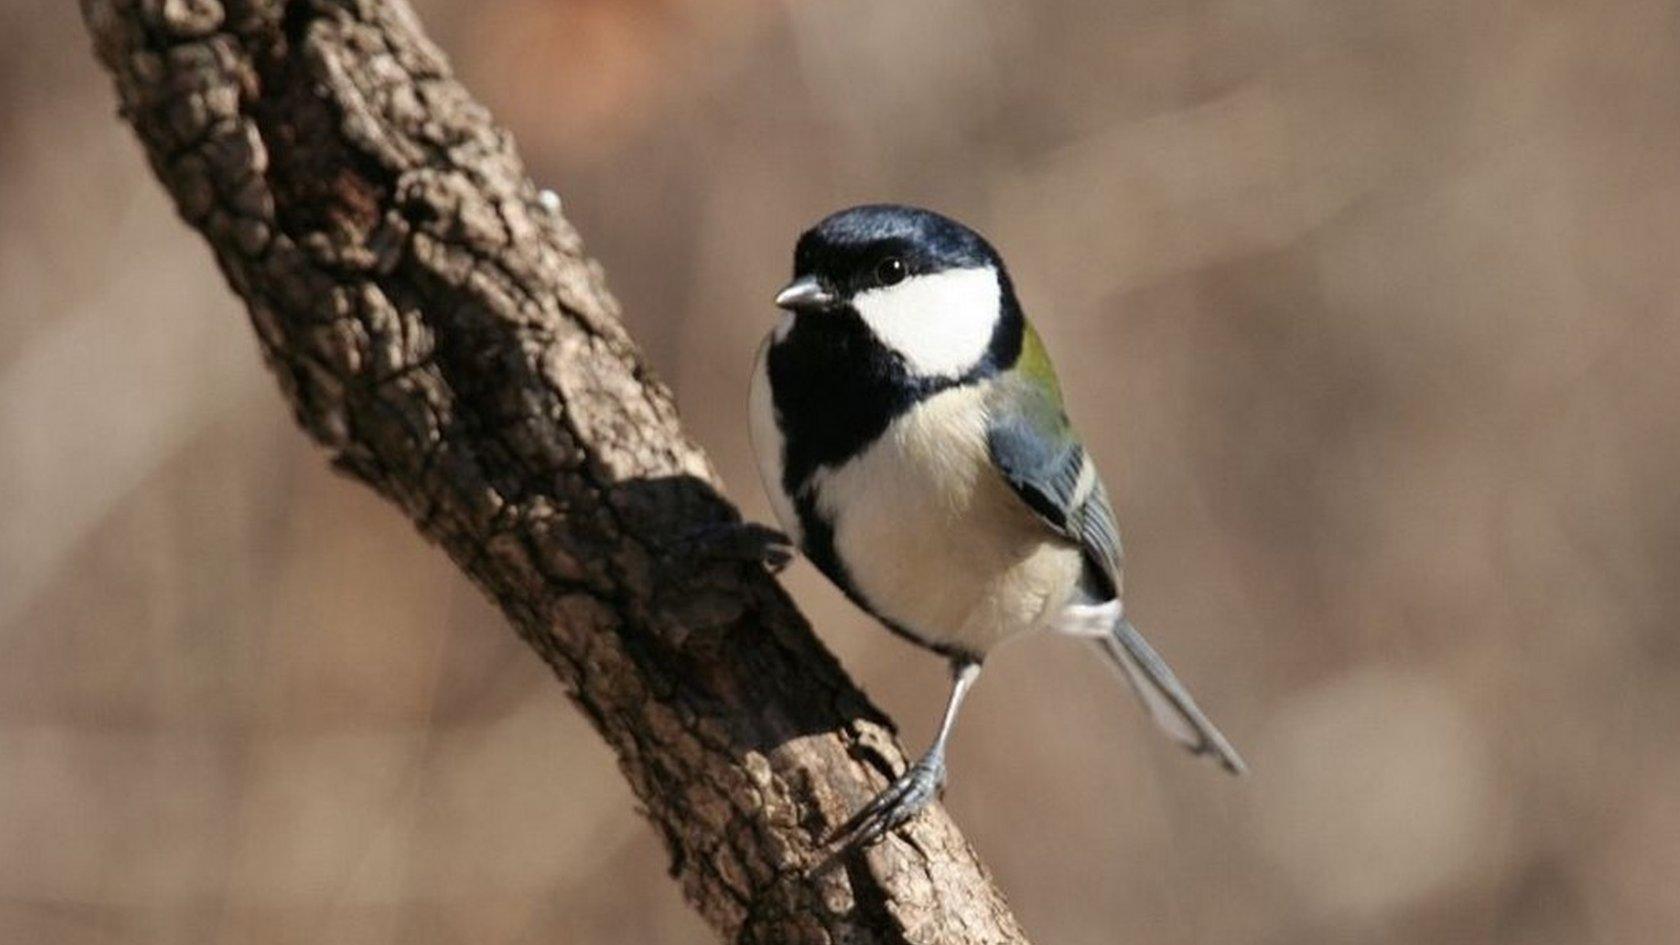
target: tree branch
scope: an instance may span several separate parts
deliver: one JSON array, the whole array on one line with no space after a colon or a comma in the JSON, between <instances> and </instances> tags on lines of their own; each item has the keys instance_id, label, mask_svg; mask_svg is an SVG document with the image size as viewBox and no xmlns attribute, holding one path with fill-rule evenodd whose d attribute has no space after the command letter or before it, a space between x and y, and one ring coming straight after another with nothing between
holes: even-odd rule
<instances>
[{"instance_id":1,"label":"tree branch","mask_svg":"<svg viewBox=\"0 0 1680 945\"><path fill-rule=\"evenodd\" d=\"M334 464L400 506L501 608L615 750L623 771L667 845L686 896L726 939L757 943L898 942L1021 943L1025 938L965 841L938 807L865 856L825 870L817 841L905 763L886 720L852 685L759 564L694 559L683 540L704 525L737 520L703 454L682 434L669 392L649 375L577 234L528 182L510 140L455 80L404 0L83 0L83 13L130 122L183 218L206 237L230 285L246 302L265 357L304 429L331 452Z\"/></svg>"}]
</instances>

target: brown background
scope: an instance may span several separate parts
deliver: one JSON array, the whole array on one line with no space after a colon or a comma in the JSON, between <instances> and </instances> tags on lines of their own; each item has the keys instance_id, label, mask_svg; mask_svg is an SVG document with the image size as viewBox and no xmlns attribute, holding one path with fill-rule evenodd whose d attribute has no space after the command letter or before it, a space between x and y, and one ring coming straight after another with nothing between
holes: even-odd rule
<instances>
[{"instance_id":1,"label":"brown background","mask_svg":"<svg viewBox=\"0 0 1680 945\"><path fill-rule=\"evenodd\" d=\"M1155 738L1107 672L1071 641L1029 640L998 653L957 734L948 800L1039 943L1650 943L1680 929L1680 318L1680 15L1673 3L1234 0L444 2L420 10L467 80L519 139L535 177L560 191L694 429L752 515L767 515L744 440L743 379L798 230L834 207L877 198L928 203L993 237L1058 360L1076 417L1106 471L1128 541L1130 609L1246 754L1255 774L1233 783ZM145 170L66 0L0 2L0 942L658 943L703 941L609 757L531 657L445 561L367 492L331 475L285 414L237 306ZM788 579L835 650L921 747L943 696L943 667L872 627L800 563Z\"/></svg>"}]
</instances>

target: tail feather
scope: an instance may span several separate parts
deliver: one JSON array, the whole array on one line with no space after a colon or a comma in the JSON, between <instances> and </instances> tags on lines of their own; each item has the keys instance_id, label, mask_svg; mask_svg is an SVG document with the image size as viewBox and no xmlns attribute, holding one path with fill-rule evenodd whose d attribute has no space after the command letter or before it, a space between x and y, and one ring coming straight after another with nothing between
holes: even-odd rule
<instances>
[{"instance_id":1,"label":"tail feather","mask_svg":"<svg viewBox=\"0 0 1680 945\"><path fill-rule=\"evenodd\" d=\"M1236 776L1246 773L1246 766L1231 744L1203 713L1164 661L1124 616L1112 623L1109 632L1098 637L1096 642L1113 660L1136 692L1156 724L1175 740L1197 755L1209 755L1226 770Z\"/></svg>"}]
</instances>

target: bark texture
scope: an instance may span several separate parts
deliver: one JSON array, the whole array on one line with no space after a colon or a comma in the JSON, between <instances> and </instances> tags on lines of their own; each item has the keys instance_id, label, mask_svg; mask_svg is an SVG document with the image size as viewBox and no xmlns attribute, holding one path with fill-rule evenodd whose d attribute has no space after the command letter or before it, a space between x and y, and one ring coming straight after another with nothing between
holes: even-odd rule
<instances>
[{"instance_id":1,"label":"bark texture","mask_svg":"<svg viewBox=\"0 0 1680 945\"><path fill-rule=\"evenodd\" d=\"M767 943L1024 943L1021 931L968 845L938 807L866 855L824 867L818 840L904 765L889 723L853 686L760 564L694 555L689 538L702 526L737 520L703 454L683 435L669 392L652 378L617 318L617 306L572 228L527 180L511 141L457 82L403 0L83 0L83 13L128 119L183 218L205 236L231 286L246 302L266 359L302 425L342 469L394 502L494 599L612 746L649 819L662 835L686 897L727 940Z\"/></svg>"}]
</instances>

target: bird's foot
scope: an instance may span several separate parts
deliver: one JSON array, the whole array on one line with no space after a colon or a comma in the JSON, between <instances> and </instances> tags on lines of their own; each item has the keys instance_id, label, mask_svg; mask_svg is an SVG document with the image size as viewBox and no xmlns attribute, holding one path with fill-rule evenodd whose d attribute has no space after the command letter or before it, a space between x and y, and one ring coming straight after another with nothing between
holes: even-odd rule
<instances>
[{"instance_id":1,"label":"bird's foot","mask_svg":"<svg viewBox=\"0 0 1680 945\"><path fill-rule=\"evenodd\" d=\"M753 522L725 521L701 526L683 536L677 547L687 555L715 560L761 563L773 574L779 573L788 566L793 557L791 542L787 535L773 528Z\"/></svg>"},{"instance_id":2,"label":"bird's foot","mask_svg":"<svg viewBox=\"0 0 1680 945\"><path fill-rule=\"evenodd\" d=\"M935 751L924 756L912 765L897 779L836 830L829 840L838 854L845 854L869 846L890 831L906 823L939 794L946 780L946 768L942 752Z\"/></svg>"}]
</instances>

